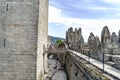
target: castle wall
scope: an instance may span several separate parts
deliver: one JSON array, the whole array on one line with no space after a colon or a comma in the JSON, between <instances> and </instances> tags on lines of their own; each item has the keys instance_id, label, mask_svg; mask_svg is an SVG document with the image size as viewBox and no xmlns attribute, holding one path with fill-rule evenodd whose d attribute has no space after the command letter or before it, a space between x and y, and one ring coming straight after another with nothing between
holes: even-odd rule
<instances>
[{"instance_id":1,"label":"castle wall","mask_svg":"<svg viewBox=\"0 0 120 80\"><path fill-rule=\"evenodd\" d=\"M42 59L43 59L42 55L43 51L42 52L43 47L43 43L46 43L47 41L47 0L1 0L0 3L0 80L35 80L38 78L37 72L42 72L43 68L43 63ZM40 7L39 5L40 3ZM38 40L38 44L37 42ZM37 75L37 78L36 77Z\"/></svg>"},{"instance_id":2,"label":"castle wall","mask_svg":"<svg viewBox=\"0 0 120 80\"><path fill-rule=\"evenodd\" d=\"M84 60L80 58L80 57L73 54L74 53L69 52L68 54L67 52L66 65L66 69L69 79L70 80L111 80L110 77L109 77L104 74L102 73L104 72L102 72L92 65L91 65Z\"/></svg>"},{"instance_id":3,"label":"castle wall","mask_svg":"<svg viewBox=\"0 0 120 80\"><path fill-rule=\"evenodd\" d=\"M38 44L37 51L37 79L41 78L43 73L43 70L47 69L45 68L46 66L42 64L45 63L45 59L43 62L43 45L45 45L46 47L47 43L48 27L47 21L48 23L48 16L47 18L48 14L48 7L47 9L48 5L48 0L40 0L39 9L40 7L39 11L39 15L38 28L38 41L37 46ZM45 56L46 58L46 53Z\"/></svg>"}]
</instances>

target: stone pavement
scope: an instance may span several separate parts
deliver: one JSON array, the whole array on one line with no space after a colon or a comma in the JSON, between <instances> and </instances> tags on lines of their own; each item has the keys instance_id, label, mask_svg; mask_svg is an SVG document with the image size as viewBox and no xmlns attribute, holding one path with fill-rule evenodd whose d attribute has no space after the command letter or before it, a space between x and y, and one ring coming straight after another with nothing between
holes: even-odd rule
<instances>
[{"instance_id":1,"label":"stone pavement","mask_svg":"<svg viewBox=\"0 0 120 80\"><path fill-rule=\"evenodd\" d=\"M97 67L102 70L103 70L103 63L92 58L89 59L89 57L85 55L75 51L67 49L69 50L67 51L69 51L79 56L88 61L93 65ZM119 80L120 80L120 70L117 69L110 66L106 64L104 64L104 71L108 74L113 76Z\"/></svg>"}]
</instances>

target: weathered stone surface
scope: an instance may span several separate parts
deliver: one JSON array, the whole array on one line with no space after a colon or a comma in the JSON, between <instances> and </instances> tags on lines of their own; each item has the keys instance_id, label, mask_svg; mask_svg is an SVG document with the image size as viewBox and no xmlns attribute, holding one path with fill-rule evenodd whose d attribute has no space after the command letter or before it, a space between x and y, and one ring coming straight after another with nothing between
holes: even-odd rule
<instances>
[{"instance_id":1,"label":"weathered stone surface","mask_svg":"<svg viewBox=\"0 0 120 80\"><path fill-rule=\"evenodd\" d=\"M43 52L44 54L43 48L44 44L46 47L47 43L48 29L48 0L39 0L39 13L38 22L38 26L37 30L38 28L37 37L37 73L36 77L37 75L37 80L39 80L39 76L40 78L42 71L43 73L43 70L46 72L48 68L47 67L45 64L43 68L43 63L47 64L46 61L46 60L43 61ZM45 56L45 59L46 59L47 56ZM34 0L31 1L36 2Z\"/></svg>"},{"instance_id":2,"label":"weathered stone surface","mask_svg":"<svg viewBox=\"0 0 120 80\"><path fill-rule=\"evenodd\" d=\"M52 40L50 36L48 34L48 41L47 39L48 43L47 41L48 45L50 45L52 44Z\"/></svg>"},{"instance_id":3,"label":"weathered stone surface","mask_svg":"<svg viewBox=\"0 0 120 80\"><path fill-rule=\"evenodd\" d=\"M66 35L67 35L67 41L70 47L73 41L73 28L71 28L73 27L69 28Z\"/></svg>"},{"instance_id":4,"label":"weathered stone surface","mask_svg":"<svg viewBox=\"0 0 120 80\"><path fill-rule=\"evenodd\" d=\"M82 49L81 48L84 44L84 39L82 35L82 31L80 27L78 30L76 28L74 32L72 26L71 29L70 27L66 33L66 39L68 44L70 48L78 50ZM72 47L71 48L71 46L72 46Z\"/></svg>"},{"instance_id":5,"label":"weathered stone surface","mask_svg":"<svg viewBox=\"0 0 120 80\"><path fill-rule=\"evenodd\" d=\"M66 69L68 74L69 80L111 80L108 76L104 75L100 70L96 69L93 65L89 64L86 64L88 63L84 60L80 58L78 57L80 56L76 56L72 53L70 53L67 55L66 62Z\"/></svg>"},{"instance_id":6,"label":"weathered stone surface","mask_svg":"<svg viewBox=\"0 0 120 80\"><path fill-rule=\"evenodd\" d=\"M108 65L110 65L118 69L120 69L120 55L117 55L113 54L115 55L105 54L105 59Z\"/></svg>"},{"instance_id":7,"label":"weathered stone surface","mask_svg":"<svg viewBox=\"0 0 120 80\"><path fill-rule=\"evenodd\" d=\"M46 0L0 0L0 67L0 80L39 80L39 77L43 75L43 70L44 72L43 65L43 45L46 45L47 43L47 25L48 17L47 19L48 11L48 1ZM38 44L37 42L38 40ZM36 77L37 75L37 79Z\"/></svg>"},{"instance_id":8,"label":"weathered stone surface","mask_svg":"<svg viewBox=\"0 0 120 80\"><path fill-rule=\"evenodd\" d=\"M52 78L52 80L67 80L67 76L64 71L57 71Z\"/></svg>"},{"instance_id":9,"label":"weathered stone surface","mask_svg":"<svg viewBox=\"0 0 120 80\"><path fill-rule=\"evenodd\" d=\"M110 42L110 32L107 26L105 26L102 31L101 36L101 42L103 45L104 46L106 44Z\"/></svg>"},{"instance_id":10,"label":"weathered stone surface","mask_svg":"<svg viewBox=\"0 0 120 80\"><path fill-rule=\"evenodd\" d=\"M115 42L118 43L118 38L115 32L113 32L111 36L111 43Z\"/></svg>"},{"instance_id":11,"label":"weathered stone surface","mask_svg":"<svg viewBox=\"0 0 120 80\"><path fill-rule=\"evenodd\" d=\"M76 41L76 45L78 50L81 49L84 44L84 39L82 35L82 31L80 27L77 32L76 38L77 37Z\"/></svg>"},{"instance_id":12,"label":"weathered stone surface","mask_svg":"<svg viewBox=\"0 0 120 80\"><path fill-rule=\"evenodd\" d=\"M49 68L51 71L56 69L57 70L61 69L61 65L59 61L52 59L48 59L48 62Z\"/></svg>"},{"instance_id":13,"label":"weathered stone surface","mask_svg":"<svg viewBox=\"0 0 120 80\"><path fill-rule=\"evenodd\" d=\"M44 76L45 78L45 80L67 80L67 76L65 72L62 70L63 68L60 62L57 60L56 59L57 55L54 59L53 56L54 55L51 55L47 58L50 58L48 60L49 72Z\"/></svg>"},{"instance_id":14,"label":"weathered stone surface","mask_svg":"<svg viewBox=\"0 0 120 80\"><path fill-rule=\"evenodd\" d=\"M78 30L76 28L74 32L72 28L68 29L69 30L65 33L69 36L66 37L69 38L70 42L71 40L70 46L71 44L70 49L71 49L79 51L86 55L87 55L95 59L102 61L103 59L103 53L105 54L109 54L114 56L115 55L120 55L120 32L119 30L118 37L115 32L111 33L113 34L111 35L109 30L107 26L103 27L103 29L101 33L101 41L100 41L98 36L95 37L93 33L90 33L90 37L89 35L87 44L84 44L84 40L82 35L82 31L80 27ZM113 62L116 66L117 64L116 65L117 61L115 62L113 60ZM70 30L72 33L71 37L70 35L69 37L70 33Z\"/></svg>"},{"instance_id":15,"label":"weathered stone surface","mask_svg":"<svg viewBox=\"0 0 120 80\"><path fill-rule=\"evenodd\" d=\"M30 78L32 79L36 79L36 64L37 50L36 52L37 44L37 33L36 35L38 25L37 20L38 22L38 17L37 19L39 12L38 14L39 9L38 4L40 2L38 2L33 5L33 3L31 2L26 2L22 3L17 2L17 0L12 1L10 0L3 0L2 2L6 3L2 5L5 7L0 9L4 10L3 11L2 13L4 14L2 20L3 22L1 27L3 27L2 32L3 30L2 35L3 43L1 49L3 50L1 51L0 52L0 58L7 62L1 63L0 62L1 67L0 68L2 74L1 75L3 76L0 76L0 80L21 80L19 79L23 80L26 79L30 80ZM6 74L11 74L7 76ZM8 55L8 57L6 56L4 55ZM31 4L26 4L29 3ZM34 0L36 1L38 0ZM0 2L1 3L1 0ZM0 6L1 8L1 5Z\"/></svg>"},{"instance_id":16,"label":"weathered stone surface","mask_svg":"<svg viewBox=\"0 0 120 80\"><path fill-rule=\"evenodd\" d=\"M93 33L90 33L90 35L88 39L88 45L90 49L90 50L94 51L95 48L96 50L96 39Z\"/></svg>"},{"instance_id":17,"label":"weathered stone surface","mask_svg":"<svg viewBox=\"0 0 120 80\"><path fill-rule=\"evenodd\" d=\"M119 29L118 37L118 41L120 44L120 31Z\"/></svg>"},{"instance_id":18,"label":"weathered stone surface","mask_svg":"<svg viewBox=\"0 0 120 80\"><path fill-rule=\"evenodd\" d=\"M99 37L97 36L95 37L96 43L96 44L99 48L100 46L100 42L101 44Z\"/></svg>"},{"instance_id":19,"label":"weathered stone surface","mask_svg":"<svg viewBox=\"0 0 120 80\"><path fill-rule=\"evenodd\" d=\"M116 62L115 63L120 65L120 55L115 55L113 56L112 57L112 61Z\"/></svg>"},{"instance_id":20,"label":"weathered stone surface","mask_svg":"<svg viewBox=\"0 0 120 80\"><path fill-rule=\"evenodd\" d=\"M99 38L94 36L93 32L92 34L91 32L90 35L88 39L88 45L87 43L89 51L90 54L87 53L87 54L96 59L99 59L98 53L100 42L99 43Z\"/></svg>"}]
</instances>

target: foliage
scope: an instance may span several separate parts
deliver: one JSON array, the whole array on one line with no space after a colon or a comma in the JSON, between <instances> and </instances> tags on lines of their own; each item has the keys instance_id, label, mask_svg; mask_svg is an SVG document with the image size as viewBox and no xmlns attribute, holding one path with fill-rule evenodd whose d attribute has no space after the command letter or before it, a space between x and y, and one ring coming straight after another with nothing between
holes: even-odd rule
<instances>
[{"instance_id":1,"label":"foliage","mask_svg":"<svg viewBox=\"0 0 120 80\"><path fill-rule=\"evenodd\" d=\"M66 39L58 37L50 36L51 42L52 44L56 44L57 39L58 40L62 40L62 41Z\"/></svg>"},{"instance_id":2,"label":"foliage","mask_svg":"<svg viewBox=\"0 0 120 80\"><path fill-rule=\"evenodd\" d=\"M59 45L65 43L61 40L56 40L56 44Z\"/></svg>"}]
</instances>

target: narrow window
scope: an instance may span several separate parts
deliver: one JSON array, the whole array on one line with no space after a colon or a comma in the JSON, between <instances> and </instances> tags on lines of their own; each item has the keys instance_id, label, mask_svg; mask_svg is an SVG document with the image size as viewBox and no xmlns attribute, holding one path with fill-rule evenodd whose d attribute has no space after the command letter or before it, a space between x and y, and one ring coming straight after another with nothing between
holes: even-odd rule
<instances>
[{"instance_id":1,"label":"narrow window","mask_svg":"<svg viewBox=\"0 0 120 80\"><path fill-rule=\"evenodd\" d=\"M5 44L6 40L4 37L4 49L6 44L6 42Z\"/></svg>"},{"instance_id":2,"label":"narrow window","mask_svg":"<svg viewBox=\"0 0 120 80\"><path fill-rule=\"evenodd\" d=\"M8 4L7 2L6 11L8 11Z\"/></svg>"}]
</instances>

